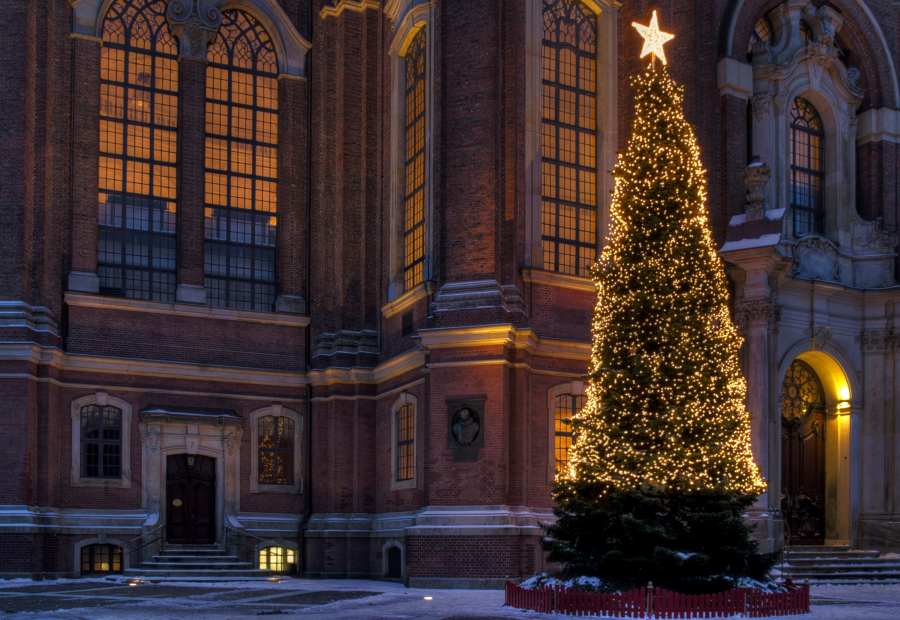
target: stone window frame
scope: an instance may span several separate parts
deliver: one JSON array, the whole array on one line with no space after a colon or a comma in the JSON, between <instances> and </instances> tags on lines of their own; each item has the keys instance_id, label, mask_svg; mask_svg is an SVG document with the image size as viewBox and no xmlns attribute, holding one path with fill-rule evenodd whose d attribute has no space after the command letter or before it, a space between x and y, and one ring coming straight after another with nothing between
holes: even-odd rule
<instances>
[{"instance_id":1,"label":"stone window frame","mask_svg":"<svg viewBox=\"0 0 900 620\"><path fill-rule=\"evenodd\" d=\"M128 402L101 391L72 400L70 406L71 428L71 469L70 482L73 487L131 488L132 484L131 475L131 445L133 408ZM90 478L81 475L82 446L81 437L81 409L88 405L111 406L118 408L121 412L121 459L120 476L116 478Z\"/></svg>"},{"instance_id":2,"label":"stone window frame","mask_svg":"<svg viewBox=\"0 0 900 620\"><path fill-rule=\"evenodd\" d=\"M259 568L259 555L262 550L275 547L293 551L295 560L294 565L296 569L300 564L300 551L298 543L280 539L266 539L258 541L255 547L253 559L253 563ZM290 574L286 572L277 574Z\"/></svg>"},{"instance_id":3,"label":"stone window frame","mask_svg":"<svg viewBox=\"0 0 900 620\"><path fill-rule=\"evenodd\" d=\"M129 548L125 541L117 538L108 538L103 534L79 541L73 545L73 566L75 575L79 577L83 576L81 569L81 559L82 549L89 546L101 544L121 547L122 551L122 572L109 574L120 574L130 568L130 559Z\"/></svg>"},{"instance_id":4,"label":"stone window frame","mask_svg":"<svg viewBox=\"0 0 900 620\"><path fill-rule=\"evenodd\" d=\"M548 390L547 395L546 407L548 424L548 435L547 470L548 480L551 482L556 478L555 439L556 435L555 430L555 402L558 397L563 395L580 396L586 395L586 384L582 381L571 381L566 383L555 385Z\"/></svg>"},{"instance_id":5,"label":"stone window frame","mask_svg":"<svg viewBox=\"0 0 900 620\"><path fill-rule=\"evenodd\" d=\"M542 78L543 0L527 0L526 33L525 195L528 216L526 220L527 267L548 274L540 280L552 285L556 279L563 285L576 281L590 283L590 277L568 275L548 270L544 267L541 228L542 197L541 174ZM609 227L609 209L614 182L612 170L616 162L618 145L618 20L620 3L615 0L579 0L595 14L597 19L597 175L597 254L598 258Z\"/></svg>"},{"instance_id":6,"label":"stone window frame","mask_svg":"<svg viewBox=\"0 0 900 620\"><path fill-rule=\"evenodd\" d=\"M864 222L856 210L858 110L862 102L862 93L855 84L850 72L840 59L829 54L831 44L804 40L799 27L800 22L813 29L806 19L828 19L838 33L844 21L837 11L827 8L821 16L804 15L797 25L790 19L793 12L802 11L802 7L783 3L767 14L781 37L772 43L783 57L790 50L791 56L770 65L761 49L761 61L754 60L749 72L743 80L753 94L751 100L752 122L751 131L754 154L771 167L772 179L766 190L767 209L785 209L782 219L782 234L785 239L796 241L791 203L791 150L792 128L791 109L796 98L804 99L817 111L823 125L824 159L825 164L822 212L822 230L806 237L824 237L846 248L853 248L853 227Z\"/></svg>"},{"instance_id":7,"label":"stone window frame","mask_svg":"<svg viewBox=\"0 0 900 620\"><path fill-rule=\"evenodd\" d=\"M421 297L430 280L434 254L434 188L432 171L434 142L434 91L435 39L433 35L434 9L430 1L401 0L390 2L384 9L392 23L392 31L390 35L389 58L391 71L390 98L390 182L388 264L388 287L387 296L389 302L402 298L413 302ZM423 282L407 291L404 285L404 249L403 240L405 165L405 56L414 39L424 28L426 40L425 144L425 237Z\"/></svg>"},{"instance_id":8,"label":"stone window frame","mask_svg":"<svg viewBox=\"0 0 900 620\"><path fill-rule=\"evenodd\" d=\"M391 444L390 453L391 464L390 469L391 475L390 490L395 491L417 488L419 474L419 452L417 448L420 442L418 397L405 392L399 396L390 408L390 427L391 431L390 440ZM397 415L400 409L408 405L413 408L414 431L413 450L414 476L408 480L398 480L398 434Z\"/></svg>"},{"instance_id":9,"label":"stone window frame","mask_svg":"<svg viewBox=\"0 0 900 620\"><path fill-rule=\"evenodd\" d=\"M303 415L279 404L275 404L253 411L248 418L248 422L250 426L251 448L250 457L250 493L285 493L292 494L301 493L303 487L301 454L302 456L303 422ZM293 470L294 483L287 485L259 484L259 419L267 416L286 417L292 420L294 424Z\"/></svg>"}]
</instances>

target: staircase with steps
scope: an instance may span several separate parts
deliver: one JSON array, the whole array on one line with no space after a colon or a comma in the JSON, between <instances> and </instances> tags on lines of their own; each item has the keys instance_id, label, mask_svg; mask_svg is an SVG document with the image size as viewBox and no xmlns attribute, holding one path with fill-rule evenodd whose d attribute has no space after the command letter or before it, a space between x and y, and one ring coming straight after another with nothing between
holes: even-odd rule
<instances>
[{"instance_id":1,"label":"staircase with steps","mask_svg":"<svg viewBox=\"0 0 900 620\"><path fill-rule=\"evenodd\" d=\"M813 584L820 583L838 584L881 583L900 583L900 555L894 554L885 556L876 551L851 549L847 546L792 546L785 548L783 564L776 565L776 570L782 578L789 578L796 582L807 581Z\"/></svg>"},{"instance_id":2,"label":"staircase with steps","mask_svg":"<svg viewBox=\"0 0 900 620\"><path fill-rule=\"evenodd\" d=\"M250 562L241 561L237 556L229 554L222 545L182 545L166 544L159 554L153 556L151 560L142 562L139 567L127 569L124 574L129 577L152 578L165 577L169 578L190 577L203 577L207 578L224 577L263 578L268 577L271 573L259 569Z\"/></svg>"}]
</instances>

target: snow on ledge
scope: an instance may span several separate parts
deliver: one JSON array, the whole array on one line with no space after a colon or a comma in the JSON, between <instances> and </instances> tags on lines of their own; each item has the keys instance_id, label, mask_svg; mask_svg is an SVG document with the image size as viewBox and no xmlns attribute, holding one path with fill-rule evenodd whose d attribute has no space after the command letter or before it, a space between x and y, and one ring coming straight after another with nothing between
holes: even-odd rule
<instances>
[{"instance_id":1,"label":"snow on ledge","mask_svg":"<svg viewBox=\"0 0 900 620\"><path fill-rule=\"evenodd\" d=\"M776 221L782 219L785 213L785 208L780 208L776 209L765 210L765 219L769 221ZM729 227L735 227L743 225L747 222L747 217L746 213L743 213L732 216L729 222Z\"/></svg>"},{"instance_id":2,"label":"snow on ledge","mask_svg":"<svg viewBox=\"0 0 900 620\"><path fill-rule=\"evenodd\" d=\"M781 238L780 232L761 236L756 238L743 239L727 242L720 248L720 252L729 252L747 249L771 246L778 244Z\"/></svg>"}]
</instances>

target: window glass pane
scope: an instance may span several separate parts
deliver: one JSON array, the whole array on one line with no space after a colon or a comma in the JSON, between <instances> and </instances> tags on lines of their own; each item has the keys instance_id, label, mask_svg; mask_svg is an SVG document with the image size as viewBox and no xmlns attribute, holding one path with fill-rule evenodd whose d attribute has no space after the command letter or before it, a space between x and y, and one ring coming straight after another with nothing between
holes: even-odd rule
<instances>
[{"instance_id":1,"label":"window glass pane","mask_svg":"<svg viewBox=\"0 0 900 620\"><path fill-rule=\"evenodd\" d=\"M573 275L587 276L596 256L596 228L591 228L598 206L597 183L597 16L579 0L544 0L543 5L541 154L542 158L541 192L543 197L541 234L545 269Z\"/></svg>"},{"instance_id":2,"label":"window glass pane","mask_svg":"<svg viewBox=\"0 0 900 620\"><path fill-rule=\"evenodd\" d=\"M113 0L103 21L100 75L101 84L98 219L99 228L98 263L101 292L131 298L167 302L175 301L175 260L159 260L154 249L169 247L160 238L174 242L177 204L177 150L176 146L178 71L177 47L168 27L165 0ZM151 219L168 224L155 228L148 226ZM125 219L117 205L130 205Z\"/></svg>"},{"instance_id":3,"label":"window glass pane","mask_svg":"<svg viewBox=\"0 0 900 620\"><path fill-rule=\"evenodd\" d=\"M290 485L294 483L294 461L295 425L293 420L285 416L263 416L258 419L258 480L259 484L284 485Z\"/></svg>"},{"instance_id":4,"label":"window glass pane","mask_svg":"<svg viewBox=\"0 0 900 620\"><path fill-rule=\"evenodd\" d=\"M415 478L415 407L410 404L404 404L397 410L395 423L396 429L396 456L397 460L396 475L398 481L407 481Z\"/></svg>"},{"instance_id":5,"label":"window glass pane","mask_svg":"<svg viewBox=\"0 0 900 620\"><path fill-rule=\"evenodd\" d=\"M425 221L426 147L425 143L427 115L425 100L427 51L425 29L421 29L414 37L405 55L405 143L404 147L403 248L404 290L413 289L424 281L425 243L426 226Z\"/></svg>"},{"instance_id":6,"label":"window glass pane","mask_svg":"<svg viewBox=\"0 0 900 620\"><path fill-rule=\"evenodd\" d=\"M791 109L791 133L790 148L791 170L791 205L793 213L794 235L799 237L823 231L824 210L823 185L825 173L824 140L824 130L821 118L813 106L806 99L796 98Z\"/></svg>"},{"instance_id":7,"label":"window glass pane","mask_svg":"<svg viewBox=\"0 0 900 620\"><path fill-rule=\"evenodd\" d=\"M239 10L225 10L223 14L223 23L207 53L206 85L205 194L205 228L204 261L208 302L213 306L245 310L272 311L276 297L274 249L277 235L277 179L278 104L277 61L272 40L259 22L251 15Z\"/></svg>"}]
</instances>

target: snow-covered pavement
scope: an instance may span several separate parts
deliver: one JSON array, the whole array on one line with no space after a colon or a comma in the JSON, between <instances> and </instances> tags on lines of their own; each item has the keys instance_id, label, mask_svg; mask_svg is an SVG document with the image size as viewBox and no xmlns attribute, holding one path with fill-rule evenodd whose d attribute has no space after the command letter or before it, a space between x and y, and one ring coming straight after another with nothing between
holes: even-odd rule
<instances>
[{"instance_id":1,"label":"snow-covered pavement","mask_svg":"<svg viewBox=\"0 0 900 620\"><path fill-rule=\"evenodd\" d=\"M266 617L341 620L419 620L497 620L502 619L559 620L567 616L532 613L503 607L503 595L501 591L408 589L399 584L379 581L287 579L279 583L234 581L146 583L128 587L126 580L83 580L25 581L0 581L0 617L18 620L119 620L177 620L236 619ZM814 610L808 618L827 620L900 620L900 585L884 586L866 585L862 586L817 586L813 588Z\"/></svg>"}]
</instances>

